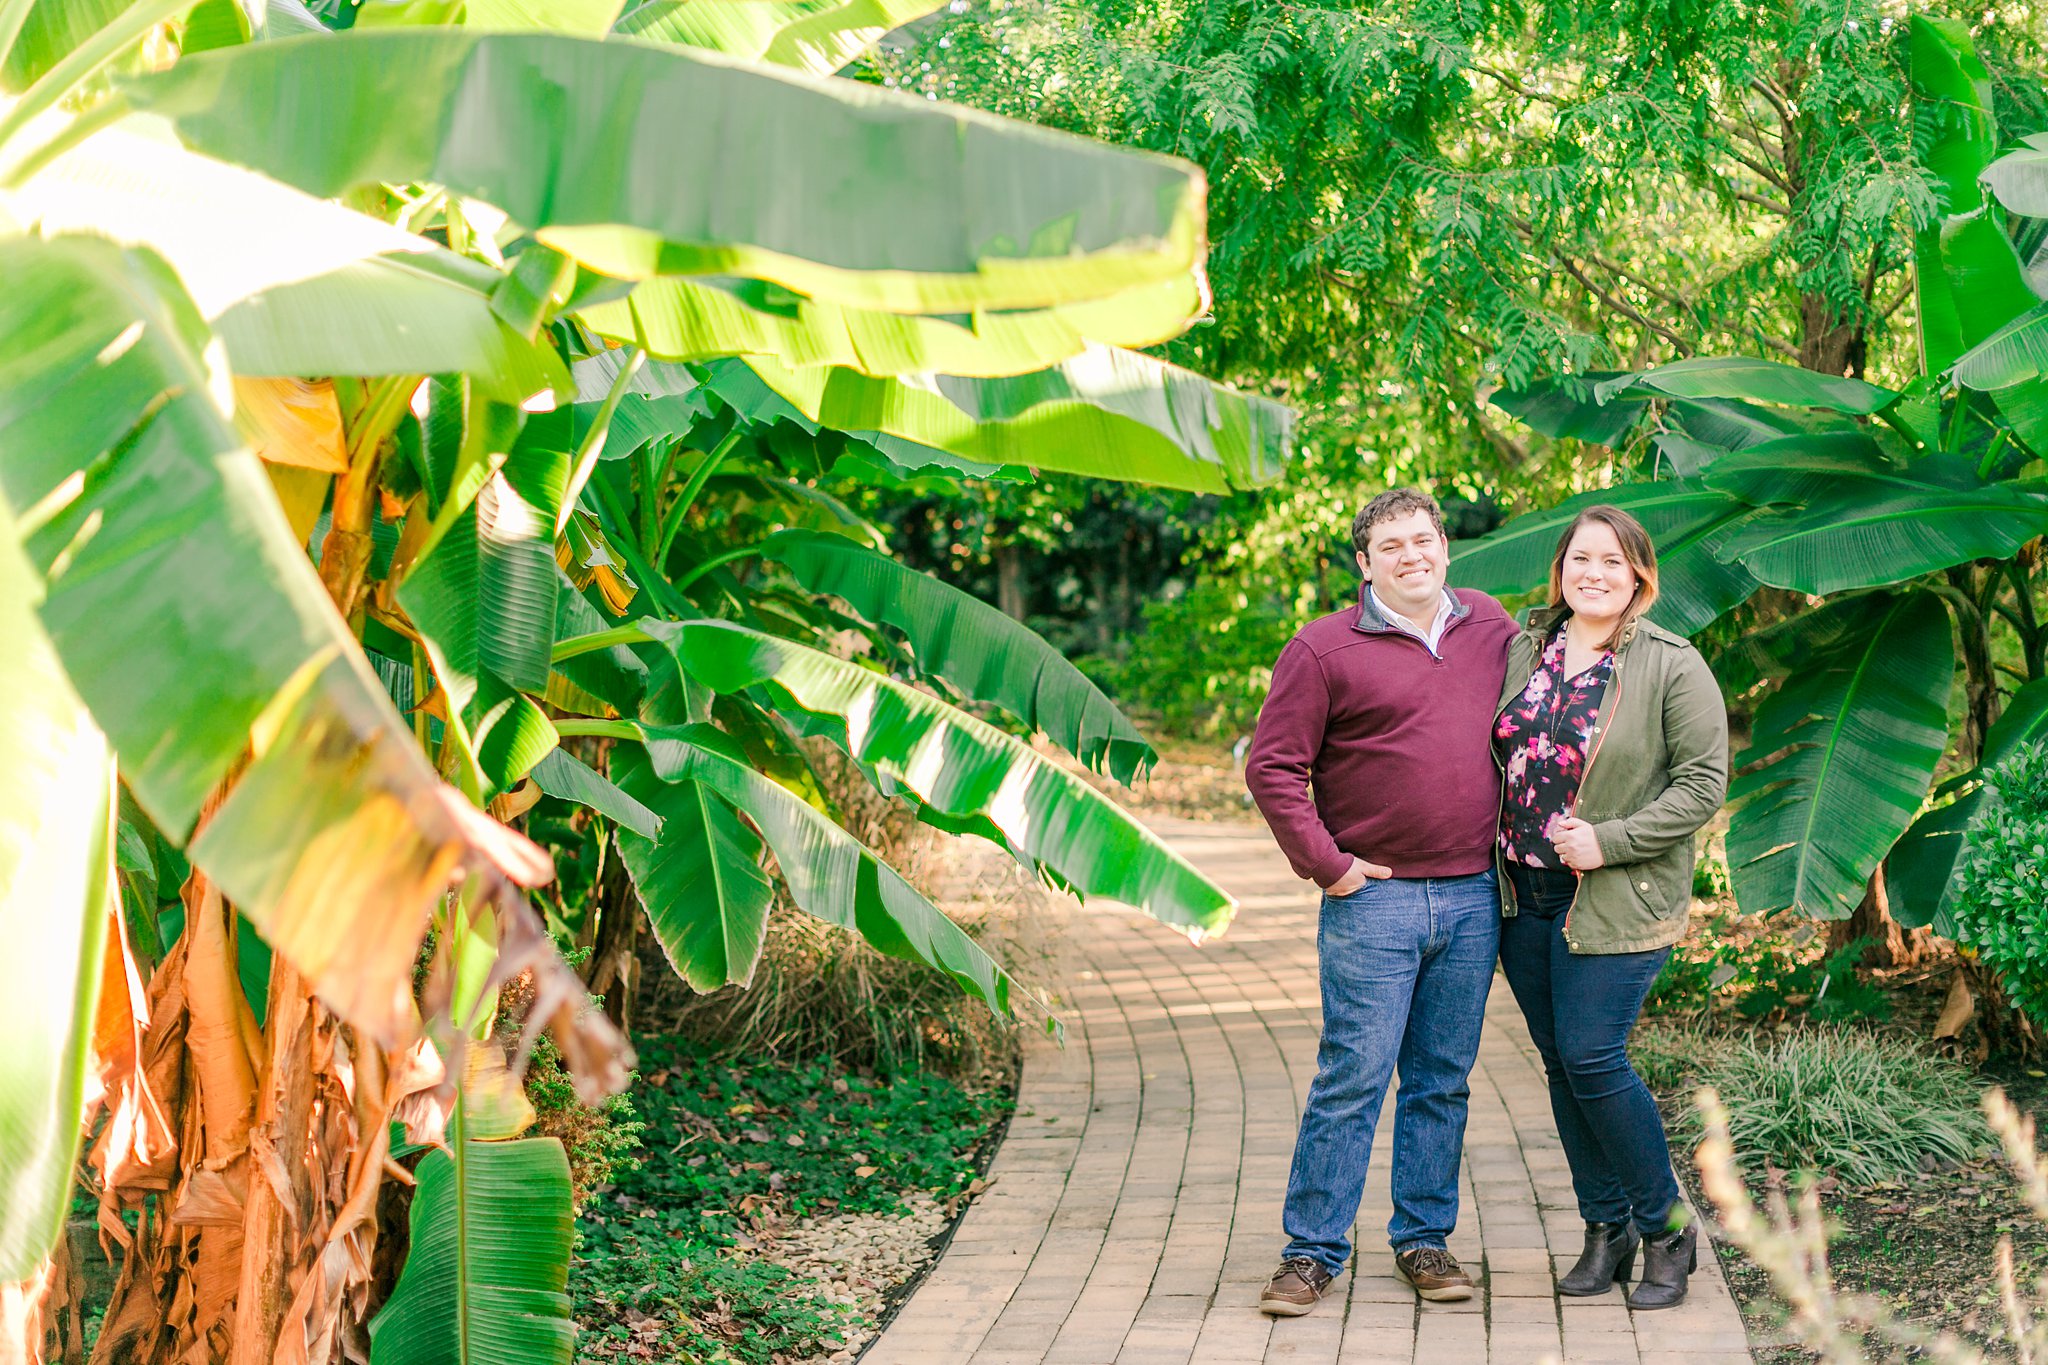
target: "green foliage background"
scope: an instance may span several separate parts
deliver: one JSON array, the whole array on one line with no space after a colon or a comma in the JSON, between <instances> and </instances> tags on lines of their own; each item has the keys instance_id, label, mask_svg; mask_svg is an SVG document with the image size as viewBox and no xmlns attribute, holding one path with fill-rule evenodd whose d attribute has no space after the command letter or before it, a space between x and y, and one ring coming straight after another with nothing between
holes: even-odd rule
<instances>
[{"instance_id":1,"label":"green foliage background","mask_svg":"<svg viewBox=\"0 0 2048 1365\"><path fill-rule=\"evenodd\" d=\"M1986 807L1969 831L1958 869L1953 915L1958 940L1970 946L1999 978L2013 1002L2037 1024L2048 1026L2048 745L2036 744L2022 747L1989 775Z\"/></svg>"},{"instance_id":2,"label":"green foliage background","mask_svg":"<svg viewBox=\"0 0 2048 1365\"><path fill-rule=\"evenodd\" d=\"M1482 534L1507 515L1633 476L1647 453L1542 439L1486 406L1498 389L1705 354L1751 354L1898 386L1917 372L1911 236L1935 212L1935 183L1917 155L1931 135L1910 109L1903 10L1874 2L1518 4L1431 0L1372 6L1308 5L1272 0L1160 5L1141 0L969 0L886 41L864 73L875 81L1197 161L1209 177L1213 319L1163 348L1174 361L1302 406L1301 451L1283 486L1226 500L1132 498L1128 517L1178 529L1186 553L1169 563L1174 535L1153 537L1159 556L1110 592L1089 575L1115 541L1058 526L1089 497L1080 487L1034 490L1051 504L1029 551L1032 619L1107 658L1121 693L1179 731L1243 732L1264 690L1263 670L1298 623L1350 600L1348 517L1365 496L1399 481L1476 505L1463 534ZM2032 7L1935 5L1924 11L1964 19L1988 68L2001 127L2043 127L2042 18ZM939 572L980 573L1018 537L1000 518L956 518L966 551Z\"/></svg>"}]
</instances>

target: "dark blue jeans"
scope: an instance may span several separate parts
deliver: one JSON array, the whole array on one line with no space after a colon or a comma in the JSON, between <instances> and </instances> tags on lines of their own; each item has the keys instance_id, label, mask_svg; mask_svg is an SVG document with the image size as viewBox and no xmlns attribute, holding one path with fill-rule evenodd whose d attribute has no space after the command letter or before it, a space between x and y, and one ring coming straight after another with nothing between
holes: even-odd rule
<instances>
[{"instance_id":1,"label":"dark blue jeans","mask_svg":"<svg viewBox=\"0 0 2048 1365\"><path fill-rule=\"evenodd\" d=\"M1625 1044L1650 987L1671 950L1595 955L1571 954L1563 937L1562 920L1577 888L1573 873L1507 864L1519 912L1502 922L1501 965L1545 1066L1552 1109L1569 1165L1582 1217L1589 1222L1634 1222L1646 1237L1663 1233L1679 1195L1661 1116L1650 1093L1629 1062Z\"/></svg>"},{"instance_id":2,"label":"dark blue jeans","mask_svg":"<svg viewBox=\"0 0 2048 1365\"><path fill-rule=\"evenodd\" d=\"M1478 1046L1501 926L1493 872L1457 878L1370 880L1352 896L1323 898L1318 935L1323 1020L1317 1070L1299 1129L1284 1206L1285 1256L1309 1256L1337 1275L1350 1259L1349 1233L1361 1201L1377 1118L1396 1067L1401 1081L1395 1105L1390 1240L1396 1251L1424 1245L1443 1247L1457 1220L1459 1164L1469 1096L1468 1077Z\"/></svg>"}]
</instances>

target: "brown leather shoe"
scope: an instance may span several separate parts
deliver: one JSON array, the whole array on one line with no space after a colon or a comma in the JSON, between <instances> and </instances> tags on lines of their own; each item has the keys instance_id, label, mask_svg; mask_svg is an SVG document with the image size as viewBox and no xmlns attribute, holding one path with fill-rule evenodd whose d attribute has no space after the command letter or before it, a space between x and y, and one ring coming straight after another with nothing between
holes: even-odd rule
<instances>
[{"instance_id":1,"label":"brown leather shoe","mask_svg":"<svg viewBox=\"0 0 2048 1365\"><path fill-rule=\"evenodd\" d=\"M1395 1263L1397 1277L1411 1285L1422 1299L1437 1302L1463 1301L1473 1297L1474 1282L1445 1248L1421 1246L1396 1254Z\"/></svg>"},{"instance_id":2,"label":"brown leather shoe","mask_svg":"<svg viewBox=\"0 0 2048 1365\"><path fill-rule=\"evenodd\" d=\"M1292 1257L1284 1259L1261 1295L1259 1308L1270 1316L1300 1316L1310 1312L1335 1277L1323 1267L1309 1257Z\"/></svg>"}]
</instances>

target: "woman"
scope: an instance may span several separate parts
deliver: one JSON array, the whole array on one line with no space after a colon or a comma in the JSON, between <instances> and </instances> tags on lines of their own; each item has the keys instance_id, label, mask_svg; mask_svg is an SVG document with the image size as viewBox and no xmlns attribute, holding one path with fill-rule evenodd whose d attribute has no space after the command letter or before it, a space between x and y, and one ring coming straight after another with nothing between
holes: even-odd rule
<instances>
[{"instance_id":1,"label":"woman","mask_svg":"<svg viewBox=\"0 0 2048 1365\"><path fill-rule=\"evenodd\" d=\"M1562 1295L1594 1295L1628 1280L1641 1247L1645 1272L1627 1302L1634 1309L1666 1308L1682 1301L1696 1260L1697 1228L1686 1224L1660 1114L1626 1054L1626 1041L1652 982L1688 924L1696 832L1721 806L1728 776L1726 715L1718 686L1689 641L1643 618L1658 594L1654 547L1640 523L1618 507L1594 506L1580 512L1561 538L1550 570L1550 599L1512 643L1494 741L1504 780L1500 850L1511 898L1504 903L1501 964L1546 1067L1551 1103L1586 1228L1583 1255L1558 1286Z\"/></svg>"}]
</instances>

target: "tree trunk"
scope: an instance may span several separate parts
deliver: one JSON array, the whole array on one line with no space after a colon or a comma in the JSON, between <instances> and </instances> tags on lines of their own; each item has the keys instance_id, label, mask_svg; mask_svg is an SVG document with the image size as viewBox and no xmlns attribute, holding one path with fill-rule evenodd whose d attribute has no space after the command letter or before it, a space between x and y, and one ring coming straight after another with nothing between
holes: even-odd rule
<instances>
[{"instance_id":1,"label":"tree trunk","mask_svg":"<svg viewBox=\"0 0 2048 1365\"><path fill-rule=\"evenodd\" d=\"M1003 613L1020 622L1025 621L1028 608L1022 546L1012 543L1003 543L995 547L994 556L998 572L998 606Z\"/></svg>"},{"instance_id":2,"label":"tree trunk","mask_svg":"<svg viewBox=\"0 0 2048 1365\"><path fill-rule=\"evenodd\" d=\"M1867 357L1866 333L1862 321L1848 319L1827 300L1819 295L1807 294L1801 297L1801 340L1797 362L1802 368L1838 377L1846 375L1862 377Z\"/></svg>"},{"instance_id":3,"label":"tree trunk","mask_svg":"<svg viewBox=\"0 0 2048 1365\"><path fill-rule=\"evenodd\" d=\"M602 998L605 1015L623 1033L629 1029L639 981L638 937L643 914L615 845L608 848L598 888L599 915L593 949L585 979L589 992Z\"/></svg>"},{"instance_id":4,"label":"tree trunk","mask_svg":"<svg viewBox=\"0 0 2048 1365\"><path fill-rule=\"evenodd\" d=\"M1989 634L1982 609L1955 604L1960 652L1965 674L1965 703L1961 733L1958 744L1958 759L1967 767L1981 760L1984 740L1998 714L2000 693ZM1969 603L1985 601L1976 567L1964 564L1947 571L1950 586Z\"/></svg>"},{"instance_id":5,"label":"tree trunk","mask_svg":"<svg viewBox=\"0 0 2048 1365\"><path fill-rule=\"evenodd\" d=\"M1931 945L1931 935L1925 927L1907 931L1890 915L1883 868L1881 864L1871 878L1864 897L1849 919L1830 922L1826 949L1831 954L1860 939L1872 940L1858 961L1860 966L1884 969L1916 965Z\"/></svg>"},{"instance_id":6,"label":"tree trunk","mask_svg":"<svg viewBox=\"0 0 2048 1365\"><path fill-rule=\"evenodd\" d=\"M1129 645L1135 626L1136 609L1132 587L1132 541L1135 531L1128 531L1119 543L1115 599L1116 640L1112 656L1120 660L1127 656Z\"/></svg>"}]
</instances>

